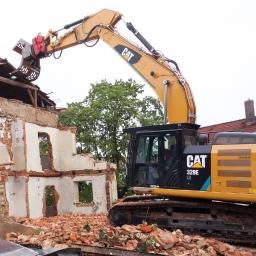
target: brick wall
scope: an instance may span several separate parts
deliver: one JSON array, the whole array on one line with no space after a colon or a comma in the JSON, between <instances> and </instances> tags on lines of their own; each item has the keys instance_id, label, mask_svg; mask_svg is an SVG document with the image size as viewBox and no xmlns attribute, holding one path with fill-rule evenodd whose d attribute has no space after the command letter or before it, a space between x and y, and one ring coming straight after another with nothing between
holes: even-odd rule
<instances>
[{"instance_id":1,"label":"brick wall","mask_svg":"<svg viewBox=\"0 0 256 256\"><path fill-rule=\"evenodd\" d=\"M0 219L3 218L9 217L8 216L8 203L6 199L5 188L5 181L3 181L3 176L1 177L0 175Z\"/></svg>"},{"instance_id":2,"label":"brick wall","mask_svg":"<svg viewBox=\"0 0 256 256\"><path fill-rule=\"evenodd\" d=\"M58 115L55 111L46 110L38 108L34 108L33 106L29 105L17 100L10 100L3 98L0 97L0 112L4 114L11 115L15 117L18 117L23 120L23 121L41 125L43 126L56 127L58 126Z\"/></svg>"}]
</instances>

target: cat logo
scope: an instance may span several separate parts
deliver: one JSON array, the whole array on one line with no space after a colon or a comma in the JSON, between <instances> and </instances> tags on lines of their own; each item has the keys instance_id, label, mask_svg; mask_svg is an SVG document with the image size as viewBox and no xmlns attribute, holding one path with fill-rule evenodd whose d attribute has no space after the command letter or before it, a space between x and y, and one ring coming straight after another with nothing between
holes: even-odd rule
<instances>
[{"instance_id":1,"label":"cat logo","mask_svg":"<svg viewBox=\"0 0 256 256\"><path fill-rule=\"evenodd\" d=\"M127 48L124 48L124 49L121 54L128 62L132 59L133 56L134 58L134 54Z\"/></svg>"},{"instance_id":2,"label":"cat logo","mask_svg":"<svg viewBox=\"0 0 256 256\"><path fill-rule=\"evenodd\" d=\"M132 65L137 63L141 59L141 55L136 51L123 45L116 45L114 49L130 64Z\"/></svg>"},{"instance_id":3,"label":"cat logo","mask_svg":"<svg viewBox=\"0 0 256 256\"><path fill-rule=\"evenodd\" d=\"M187 155L187 167L190 168L198 169L201 168L205 168L206 164L206 161L207 155Z\"/></svg>"}]
</instances>

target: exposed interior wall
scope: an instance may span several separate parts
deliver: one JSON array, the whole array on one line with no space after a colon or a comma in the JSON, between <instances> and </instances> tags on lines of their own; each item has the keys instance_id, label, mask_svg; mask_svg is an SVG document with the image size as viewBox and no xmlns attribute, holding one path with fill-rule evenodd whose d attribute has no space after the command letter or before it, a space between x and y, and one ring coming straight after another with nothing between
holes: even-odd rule
<instances>
[{"instance_id":1,"label":"exposed interior wall","mask_svg":"<svg viewBox=\"0 0 256 256\"><path fill-rule=\"evenodd\" d=\"M18 176L20 177L10 176L8 178L8 182L6 182L6 197L9 204L9 214L10 216L21 217L25 217L27 216L26 195L26 177Z\"/></svg>"},{"instance_id":2,"label":"exposed interior wall","mask_svg":"<svg viewBox=\"0 0 256 256\"><path fill-rule=\"evenodd\" d=\"M29 217L36 218L43 217L44 211L44 191L46 186L54 186L59 197L57 203L57 210L58 214L75 213L87 214L94 213L102 213L107 211L107 205L105 189L105 183L106 179L104 174L95 176L87 175L72 177L67 176L59 178L59 177L44 178L42 177L30 177L28 183L28 193L29 213ZM79 203L78 198L77 182L87 180L92 181L93 189L93 204L87 204Z\"/></svg>"},{"instance_id":3,"label":"exposed interior wall","mask_svg":"<svg viewBox=\"0 0 256 256\"><path fill-rule=\"evenodd\" d=\"M57 210L58 214L72 213L98 213L105 212L117 198L116 179L114 173L115 166L106 162L94 160L91 154L76 154L75 128L58 128L58 117L56 113L49 111L40 109L36 109L29 105L17 101L7 100L0 97L0 204L0 214L3 212L8 212L10 216L21 217L28 216L34 218L42 217L45 212L45 204L44 191L46 186L54 186L58 195L57 206ZM47 170L42 168L39 146L39 135L43 133L47 135L49 146L48 150L51 162ZM89 203L84 203L79 201L78 192L78 183L83 181L92 183L92 188L93 200ZM1 182L1 177L8 177L9 178Z\"/></svg>"},{"instance_id":4,"label":"exposed interior wall","mask_svg":"<svg viewBox=\"0 0 256 256\"><path fill-rule=\"evenodd\" d=\"M25 154L26 154L25 142L24 123L21 119L17 118L12 123L11 128L11 132L12 144L11 149L13 156L14 161L12 166L11 169L17 171L21 171L26 169L26 158Z\"/></svg>"},{"instance_id":5,"label":"exposed interior wall","mask_svg":"<svg viewBox=\"0 0 256 256\"><path fill-rule=\"evenodd\" d=\"M10 130L12 120L13 120L11 116L0 116L0 164L3 165L11 164L12 161L11 146L12 143Z\"/></svg>"},{"instance_id":6,"label":"exposed interior wall","mask_svg":"<svg viewBox=\"0 0 256 256\"><path fill-rule=\"evenodd\" d=\"M103 161L98 161L94 160L90 154L76 154L75 141L75 134L68 130L61 130L56 128L40 126L40 125L28 123L25 123L26 143L27 164L26 169L30 171L36 171L43 172L40 160L39 148L38 133L48 133L52 148L53 165L53 169L59 171L87 170L103 170L108 168L107 162Z\"/></svg>"},{"instance_id":7,"label":"exposed interior wall","mask_svg":"<svg viewBox=\"0 0 256 256\"><path fill-rule=\"evenodd\" d=\"M109 189L110 187L109 198L109 203L110 203L109 207L112 207L112 204L117 201L118 197L117 188L117 182L115 172L114 170L111 176L112 176L112 177L109 182L110 182Z\"/></svg>"},{"instance_id":8,"label":"exposed interior wall","mask_svg":"<svg viewBox=\"0 0 256 256\"><path fill-rule=\"evenodd\" d=\"M53 167L54 171L55 170L61 171L60 164L60 158L58 134L58 129L56 128L40 126L40 125L29 123L25 123L26 143L26 153L27 161L26 170L31 171L43 172L40 156L39 147L39 143L38 134L41 133L45 133L49 135L49 137L52 149Z\"/></svg>"},{"instance_id":9,"label":"exposed interior wall","mask_svg":"<svg viewBox=\"0 0 256 256\"><path fill-rule=\"evenodd\" d=\"M3 218L5 218L9 216L9 207L8 202L6 198L5 181L3 180L1 176L0 177L0 221Z\"/></svg>"}]
</instances>

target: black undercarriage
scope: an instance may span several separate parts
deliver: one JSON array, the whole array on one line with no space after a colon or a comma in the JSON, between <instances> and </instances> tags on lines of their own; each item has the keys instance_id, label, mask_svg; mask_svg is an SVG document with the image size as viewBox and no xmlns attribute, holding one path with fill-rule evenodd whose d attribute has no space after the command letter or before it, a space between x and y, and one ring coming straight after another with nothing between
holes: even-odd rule
<instances>
[{"instance_id":1,"label":"black undercarriage","mask_svg":"<svg viewBox=\"0 0 256 256\"><path fill-rule=\"evenodd\" d=\"M217 238L223 241L238 244L249 245L251 246L256 245L256 209L255 205L242 204L222 202L218 202L203 200L196 200L176 198L165 198L150 196L134 196L132 197L127 197L124 201L113 206L109 213L109 219L111 224L119 226L126 224L139 224L145 222L149 224L157 224L158 227L173 230L180 229L184 232L189 233L205 235Z\"/></svg>"}]
</instances>

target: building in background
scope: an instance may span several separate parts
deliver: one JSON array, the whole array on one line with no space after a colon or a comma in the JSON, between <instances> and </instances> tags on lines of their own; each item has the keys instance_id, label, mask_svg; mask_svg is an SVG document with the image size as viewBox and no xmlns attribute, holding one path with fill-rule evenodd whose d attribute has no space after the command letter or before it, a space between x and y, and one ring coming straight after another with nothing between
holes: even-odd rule
<instances>
[{"instance_id":1,"label":"building in background","mask_svg":"<svg viewBox=\"0 0 256 256\"><path fill-rule=\"evenodd\" d=\"M248 100L244 102L245 112L245 118L243 119L236 120L218 124L202 127L199 130L200 133L203 133L208 135L208 139L210 143L215 134L219 132L256 132L256 121L254 105L254 101L249 99Z\"/></svg>"}]
</instances>

